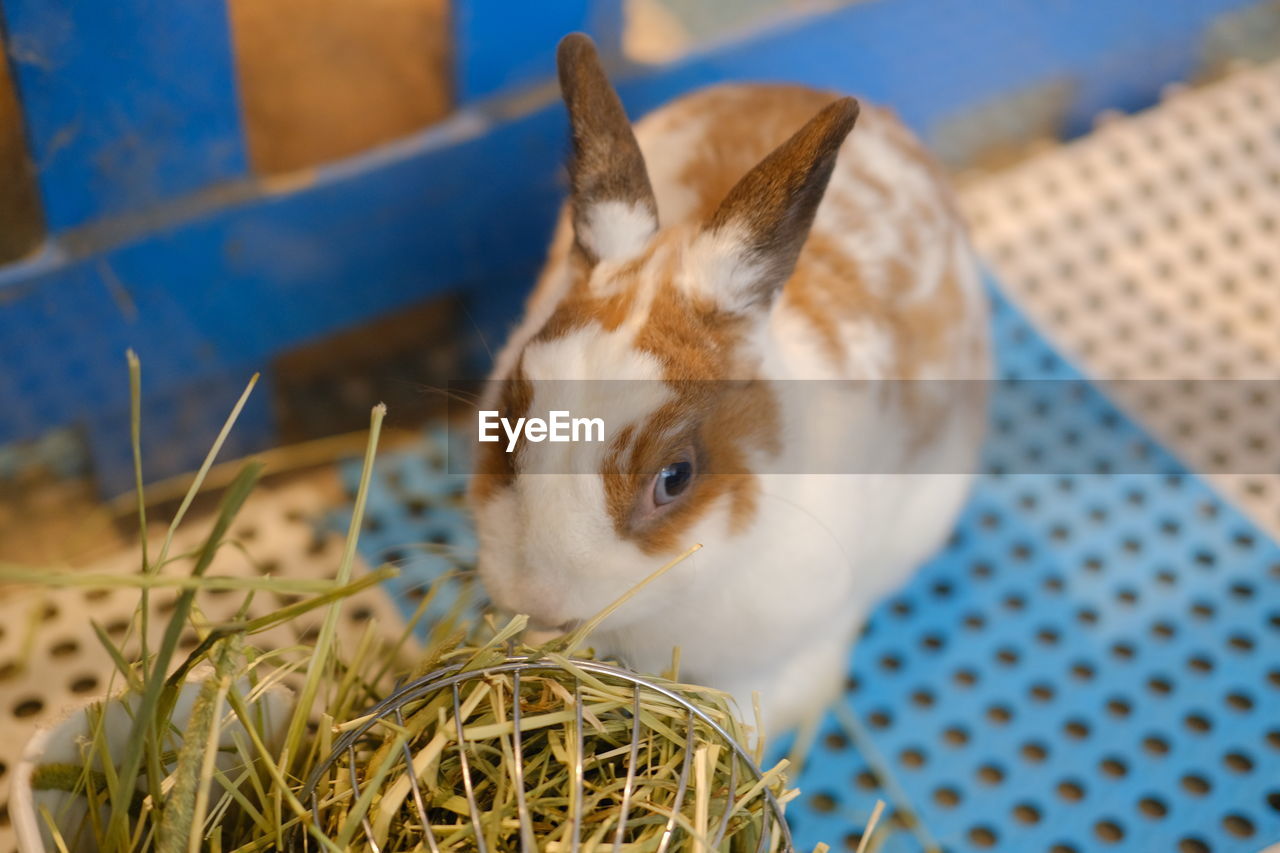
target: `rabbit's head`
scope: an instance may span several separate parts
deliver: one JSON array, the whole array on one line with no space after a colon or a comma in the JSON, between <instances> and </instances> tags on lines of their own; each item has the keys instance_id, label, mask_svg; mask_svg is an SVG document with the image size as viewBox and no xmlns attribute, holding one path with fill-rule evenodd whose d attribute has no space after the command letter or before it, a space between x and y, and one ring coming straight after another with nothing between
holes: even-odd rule
<instances>
[{"instance_id":1,"label":"rabbit's head","mask_svg":"<svg viewBox=\"0 0 1280 853\"><path fill-rule=\"evenodd\" d=\"M523 324L501 355L482 407L510 421L560 411L604 421L604 441L521 441L509 452L506 440L481 445L470 495L478 527L480 574L494 603L549 627L588 617L696 541L713 557L718 542L746 535L763 523L759 508L758 460L778 452L783 437L776 400L754 379L768 345L770 308L795 267L840 148L858 113L853 98L836 99L737 183L709 218L663 227L640 147L589 38L571 34L558 48L559 79L571 123L570 198L558 242ZM689 578L669 577L627 606L649 613L664 606Z\"/></svg>"}]
</instances>

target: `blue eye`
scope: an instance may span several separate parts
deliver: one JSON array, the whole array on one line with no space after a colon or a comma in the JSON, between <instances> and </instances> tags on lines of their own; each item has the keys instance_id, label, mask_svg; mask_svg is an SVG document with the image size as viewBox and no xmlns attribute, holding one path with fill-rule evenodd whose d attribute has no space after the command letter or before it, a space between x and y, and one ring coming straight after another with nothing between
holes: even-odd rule
<instances>
[{"instance_id":1,"label":"blue eye","mask_svg":"<svg viewBox=\"0 0 1280 853\"><path fill-rule=\"evenodd\" d=\"M674 500L687 489L693 477L693 466L691 462L684 460L680 460L664 467L655 479L653 491L653 501L656 506L662 506Z\"/></svg>"}]
</instances>

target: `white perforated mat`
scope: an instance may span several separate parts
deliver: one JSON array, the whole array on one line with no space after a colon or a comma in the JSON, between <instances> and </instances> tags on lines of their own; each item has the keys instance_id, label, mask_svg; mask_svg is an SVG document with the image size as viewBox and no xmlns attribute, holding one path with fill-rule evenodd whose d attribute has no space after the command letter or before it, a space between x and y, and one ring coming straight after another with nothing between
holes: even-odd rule
<instances>
[{"instance_id":1,"label":"white perforated mat","mask_svg":"<svg viewBox=\"0 0 1280 853\"><path fill-rule=\"evenodd\" d=\"M1201 471L1275 538L1280 538L1280 223L1280 63L1273 63L1201 88L1170 93L1159 106L1135 116L1109 119L1083 139L1046 151L1000 173L972 181L961 194L977 242L1008 294L1088 375L1110 382L1107 389L1195 470Z\"/></svg>"}]
</instances>

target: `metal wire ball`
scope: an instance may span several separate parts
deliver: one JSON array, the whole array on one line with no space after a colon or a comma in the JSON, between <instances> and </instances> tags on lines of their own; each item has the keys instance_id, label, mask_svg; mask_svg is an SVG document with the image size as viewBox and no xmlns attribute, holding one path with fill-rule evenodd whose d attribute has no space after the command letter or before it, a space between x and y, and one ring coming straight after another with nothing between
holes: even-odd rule
<instances>
[{"instance_id":1,"label":"metal wire ball","mask_svg":"<svg viewBox=\"0 0 1280 853\"><path fill-rule=\"evenodd\" d=\"M660 853L704 844L715 850L793 851L792 841L778 796L782 781L762 770L729 730L738 726L725 710L699 701L696 689L649 678L608 663L582 659L511 657L494 665L465 671L463 664L444 667L397 689L334 742L328 757L315 768L303 792L317 827L327 834L344 824L349 832L357 819L364 842L373 850L465 850L576 851L594 846L621 852L642 841ZM497 723L476 721L477 697L490 698ZM550 773L566 773L564 789L542 790ZM555 713L537 705L537 695L562 702ZM438 785L423 784L428 773Z\"/></svg>"}]
</instances>

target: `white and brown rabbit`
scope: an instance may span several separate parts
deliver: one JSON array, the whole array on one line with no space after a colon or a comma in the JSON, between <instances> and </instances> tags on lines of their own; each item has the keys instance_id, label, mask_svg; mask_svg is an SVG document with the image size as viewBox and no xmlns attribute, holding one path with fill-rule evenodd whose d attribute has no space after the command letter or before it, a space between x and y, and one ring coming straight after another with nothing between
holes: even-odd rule
<instances>
[{"instance_id":1,"label":"white and brown rabbit","mask_svg":"<svg viewBox=\"0 0 1280 853\"><path fill-rule=\"evenodd\" d=\"M964 501L982 432L981 402L945 387L987 376L987 309L975 261L943 176L909 133L887 112L821 91L783 85L720 85L660 107L632 128L588 37L574 33L558 48L559 78L572 129L571 195L525 316L498 357L484 407L511 418L556 410L603 415L610 433L605 443L523 443L510 454L503 443L481 445L470 496L478 529L480 575L493 602L547 628L586 619L694 542L705 547L630 600L592 637L594 647L643 671L662 672L680 646L683 678L730 691L747 713L757 692L769 731L788 728L820 710L839 689L851 642L873 605L944 542ZM742 392L741 380L767 382L756 392Z\"/></svg>"}]
</instances>

